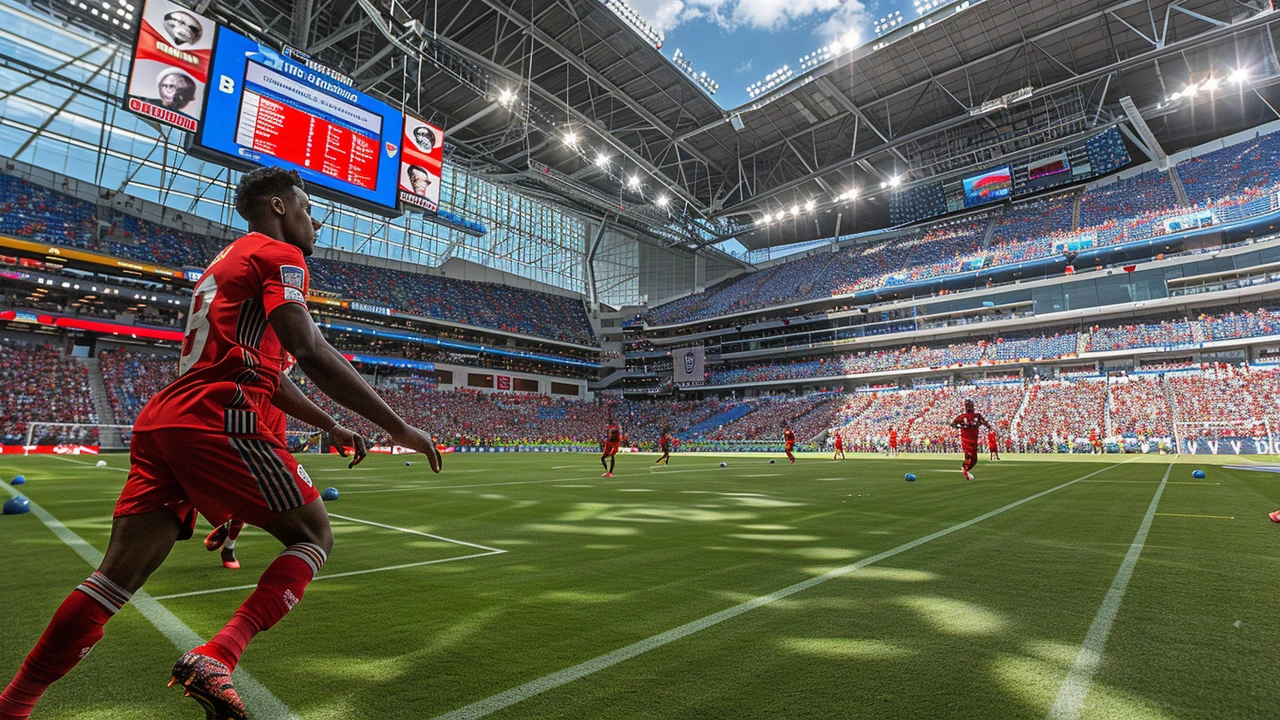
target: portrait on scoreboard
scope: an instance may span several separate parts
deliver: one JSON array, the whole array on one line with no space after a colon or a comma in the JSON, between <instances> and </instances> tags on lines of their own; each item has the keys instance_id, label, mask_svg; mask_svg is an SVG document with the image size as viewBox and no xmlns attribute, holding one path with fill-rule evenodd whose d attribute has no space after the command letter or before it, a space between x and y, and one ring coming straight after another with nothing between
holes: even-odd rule
<instances>
[{"instance_id":1,"label":"portrait on scoreboard","mask_svg":"<svg viewBox=\"0 0 1280 720\"><path fill-rule=\"evenodd\" d=\"M168 0L147 0L143 10L129 78L126 106L130 111L193 133L198 129L209 73L216 28L214 21Z\"/></svg>"},{"instance_id":2,"label":"portrait on scoreboard","mask_svg":"<svg viewBox=\"0 0 1280 720\"><path fill-rule=\"evenodd\" d=\"M406 209L418 208L433 211L437 210L439 203L443 148L443 130L406 114L402 145L399 184L399 197Z\"/></svg>"}]
</instances>

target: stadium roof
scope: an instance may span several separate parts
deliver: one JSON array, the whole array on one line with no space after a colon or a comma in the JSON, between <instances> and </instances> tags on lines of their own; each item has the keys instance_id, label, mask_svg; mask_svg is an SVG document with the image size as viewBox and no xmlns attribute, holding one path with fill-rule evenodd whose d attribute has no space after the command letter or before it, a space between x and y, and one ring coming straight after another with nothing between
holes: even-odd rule
<instances>
[{"instance_id":1,"label":"stadium roof","mask_svg":"<svg viewBox=\"0 0 1280 720\"><path fill-rule=\"evenodd\" d=\"M601 0L203 0L195 6L265 40L291 44L354 76L361 87L389 97L444 127L453 149L450 160L526 188L650 232L676 246L692 248L734 237L750 248L795 242L834 233L839 213L842 233L887 225L886 198L879 185L895 175L918 180L926 171L911 167L910 148L945 130L1001 119L1001 109L974 117L970 111L1007 93L1023 91L1033 100L1066 98L1081 107L1089 127L1128 122L1118 101L1130 96L1162 147L1169 152L1277 117L1266 101L1280 101L1274 87L1278 66L1272 37L1280 18L1265 0L988 0L948 6L803 73L745 106L725 111ZM1250 69L1247 87L1225 86L1214 96L1168 102L1173 93L1212 74L1222 78L1238 66ZM767 228L753 227L763 214L813 201L815 211ZM839 196L855 185L863 191L851 209ZM1140 132L1127 133L1140 160Z\"/></svg>"}]
</instances>

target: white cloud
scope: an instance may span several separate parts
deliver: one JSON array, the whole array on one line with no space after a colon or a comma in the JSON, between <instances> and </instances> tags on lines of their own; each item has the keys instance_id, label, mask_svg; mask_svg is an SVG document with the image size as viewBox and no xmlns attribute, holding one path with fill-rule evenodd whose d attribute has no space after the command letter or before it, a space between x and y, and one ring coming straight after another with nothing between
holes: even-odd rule
<instances>
[{"instance_id":1,"label":"white cloud","mask_svg":"<svg viewBox=\"0 0 1280 720\"><path fill-rule=\"evenodd\" d=\"M730 31L742 26L772 31L777 30L799 21L817 21L815 33L825 41L841 39L851 30L857 30L867 22L865 5L859 0L629 0L632 7L651 24L665 32L696 19L705 18Z\"/></svg>"},{"instance_id":2,"label":"white cloud","mask_svg":"<svg viewBox=\"0 0 1280 720\"><path fill-rule=\"evenodd\" d=\"M748 59L735 70L735 74L740 74L748 72L752 69L753 63L752 59Z\"/></svg>"}]
</instances>

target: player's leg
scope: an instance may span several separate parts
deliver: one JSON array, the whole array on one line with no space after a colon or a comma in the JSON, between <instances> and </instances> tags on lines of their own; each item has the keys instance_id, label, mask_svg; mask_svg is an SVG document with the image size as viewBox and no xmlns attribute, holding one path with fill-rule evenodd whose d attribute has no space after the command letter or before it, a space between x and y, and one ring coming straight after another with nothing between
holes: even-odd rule
<instances>
[{"instance_id":1,"label":"player's leg","mask_svg":"<svg viewBox=\"0 0 1280 720\"><path fill-rule=\"evenodd\" d=\"M608 475L612 478L615 468L616 464L617 448L614 448L612 452L609 454L609 458Z\"/></svg>"},{"instance_id":2,"label":"player's leg","mask_svg":"<svg viewBox=\"0 0 1280 720\"><path fill-rule=\"evenodd\" d=\"M105 624L119 611L162 563L179 537L183 527L177 516L169 510L159 510L141 514L114 518L108 549L100 566L63 601L35 646L26 658L12 681L0 696L0 720L24 720L48 687L73 669L102 638Z\"/></svg>"},{"instance_id":3,"label":"player's leg","mask_svg":"<svg viewBox=\"0 0 1280 720\"><path fill-rule=\"evenodd\" d=\"M221 550L221 559L223 566L229 569L240 569L240 564L235 554L236 541L244 526L244 522L238 519L233 518L226 523L227 531L226 540Z\"/></svg>"},{"instance_id":4,"label":"player's leg","mask_svg":"<svg viewBox=\"0 0 1280 720\"><path fill-rule=\"evenodd\" d=\"M608 471L608 459L609 455L607 445L600 457L602 468Z\"/></svg>"}]
</instances>

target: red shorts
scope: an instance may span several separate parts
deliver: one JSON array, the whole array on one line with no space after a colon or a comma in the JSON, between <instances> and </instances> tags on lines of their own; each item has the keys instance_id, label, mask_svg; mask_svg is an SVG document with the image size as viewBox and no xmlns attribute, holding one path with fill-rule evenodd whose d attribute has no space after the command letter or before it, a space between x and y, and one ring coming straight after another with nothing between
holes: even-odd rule
<instances>
[{"instance_id":1,"label":"red shorts","mask_svg":"<svg viewBox=\"0 0 1280 720\"><path fill-rule=\"evenodd\" d=\"M990 443L992 444L989 444L989 452L996 452L998 449L998 445L994 443Z\"/></svg>"},{"instance_id":2,"label":"red shorts","mask_svg":"<svg viewBox=\"0 0 1280 720\"><path fill-rule=\"evenodd\" d=\"M216 527L233 517L259 527L265 525L282 513L319 499L319 495L307 474L278 439L266 437L234 437L219 433L185 429L164 429L134 432L131 442L131 469L113 514L117 517L170 509L185 526L180 539L186 539L194 532L197 511Z\"/></svg>"},{"instance_id":3,"label":"red shorts","mask_svg":"<svg viewBox=\"0 0 1280 720\"><path fill-rule=\"evenodd\" d=\"M611 456L616 455L619 451L620 443L616 443L606 442L603 453L604 456Z\"/></svg>"},{"instance_id":4,"label":"red shorts","mask_svg":"<svg viewBox=\"0 0 1280 720\"><path fill-rule=\"evenodd\" d=\"M785 446L785 450L788 454L794 450L795 444L793 443L786 443Z\"/></svg>"},{"instance_id":5,"label":"red shorts","mask_svg":"<svg viewBox=\"0 0 1280 720\"><path fill-rule=\"evenodd\" d=\"M891 449L897 449L898 443L895 441L889 443L890 450Z\"/></svg>"}]
</instances>

